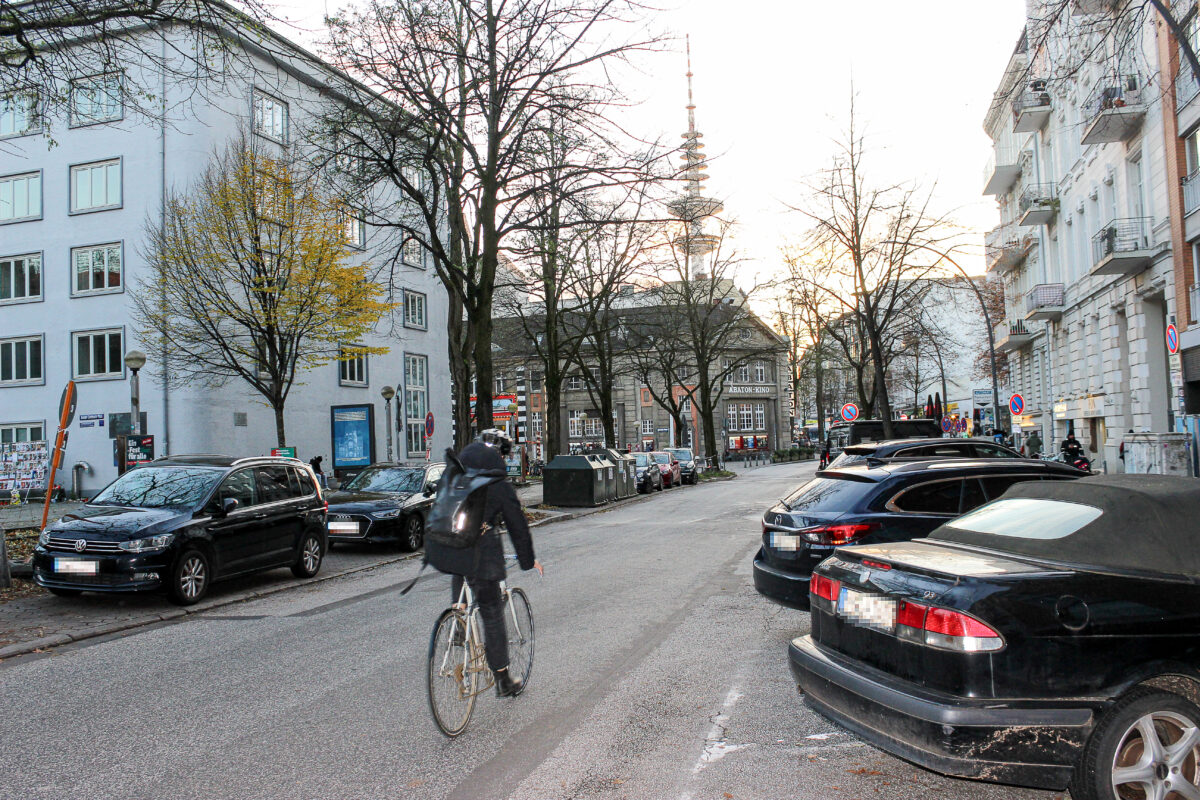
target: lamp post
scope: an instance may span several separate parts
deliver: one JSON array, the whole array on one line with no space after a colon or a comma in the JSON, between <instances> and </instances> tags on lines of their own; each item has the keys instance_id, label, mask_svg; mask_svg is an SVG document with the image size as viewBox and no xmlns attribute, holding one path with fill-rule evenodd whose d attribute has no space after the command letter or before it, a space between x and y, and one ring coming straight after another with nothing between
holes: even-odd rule
<instances>
[{"instance_id":1,"label":"lamp post","mask_svg":"<svg viewBox=\"0 0 1200 800\"><path fill-rule=\"evenodd\" d=\"M908 242L885 241L880 244L898 245L911 248L928 250L949 263L967 280L979 303L983 314L987 331L989 351L989 359L992 385L993 403L993 428L999 428L1000 410L994 334L993 326L986 302L974 279L952 258L946 253L930 246Z\"/></svg>"},{"instance_id":2,"label":"lamp post","mask_svg":"<svg viewBox=\"0 0 1200 800\"><path fill-rule=\"evenodd\" d=\"M578 418L580 422L580 431L582 442L581 447L581 451L586 448L587 441L586 430L586 421L588 417L586 411L580 411Z\"/></svg>"},{"instance_id":3,"label":"lamp post","mask_svg":"<svg viewBox=\"0 0 1200 800\"><path fill-rule=\"evenodd\" d=\"M520 467L520 481L523 482L525 478L525 462L524 453L519 438L519 434L518 405L515 402L508 404L507 409L510 413L510 421L512 425L512 435L514 447L517 451L518 460Z\"/></svg>"},{"instance_id":4,"label":"lamp post","mask_svg":"<svg viewBox=\"0 0 1200 800\"><path fill-rule=\"evenodd\" d=\"M130 385L131 399L131 410L130 435L139 437L142 433L140 423L140 405L139 372L148 359L143 352L136 350L130 350L124 357L125 366L132 372Z\"/></svg>"},{"instance_id":5,"label":"lamp post","mask_svg":"<svg viewBox=\"0 0 1200 800\"><path fill-rule=\"evenodd\" d=\"M395 391L393 387L385 385L381 388L380 393L385 401L385 424L387 433L386 438L386 448L387 460L389 463L393 461L393 439L390 404L395 395Z\"/></svg>"}]
</instances>

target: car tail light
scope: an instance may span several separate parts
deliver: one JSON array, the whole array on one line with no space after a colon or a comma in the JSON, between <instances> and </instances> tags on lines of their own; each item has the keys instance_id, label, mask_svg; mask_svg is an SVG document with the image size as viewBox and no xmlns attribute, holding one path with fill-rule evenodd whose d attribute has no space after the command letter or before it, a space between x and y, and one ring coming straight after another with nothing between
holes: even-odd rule
<instances>
[{"instance_id":1,"label":"car tail light","mask_svg":"<svg viewBox=\"0 0 1200 800\"><path fill-rule=\"evenodd\" d=\"M901 600L898 604L896 620L896 634L899 638L924 644L925 636L924 627L928 606Z\"/></svg>"},{"instance_id":2,"label":"car tail light","mask_svg":"<svg viewBox=\"0 0 1200 800\"><path fill-rule=\"evenodd\" d=\"M861 562L863 566L886 571L892 569L892 564L887 563L864 558Z\"/></svg>"},{"instance_id":3,"label":"car tail light","mask_svg":"<svg viewBox=\"0 0 1200 800\"><path fill-rule=\"evenodd\" d=\"M829 546L835 546L848 544L864 537L874 526L870 524L845 524L814 527L804 529L801 533L808 542Z\"/></svg>"},{"instance_id":4,"label":"car tail light","mask_svg":"<svg viewBox=\"0 0 1200 800\"><path fill-rule=\"evenodd\" d=\"M929 607L923 621L924 643L929 646L961 652L988 652L1001 649L1005 644L999 633L984 623L957 610L934 607Z\"/></svg>"},{"instance_id":5,"label":"car tail light","mask_svg":"<svg viewBox=\"0 0 1200 800\"><path fill-rule=\"evenodd\" d=\"M840 592L841 586L841 582L819 574L813 574L810 580L810 593L819 598L830 602L835 603Z\"/></svg>"}]
</instances>

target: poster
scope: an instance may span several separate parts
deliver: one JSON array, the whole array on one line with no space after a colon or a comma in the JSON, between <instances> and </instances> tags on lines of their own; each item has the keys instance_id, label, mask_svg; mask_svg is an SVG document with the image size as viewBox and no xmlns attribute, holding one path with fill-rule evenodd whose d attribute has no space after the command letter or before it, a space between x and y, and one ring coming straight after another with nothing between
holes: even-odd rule
<instances>
[{"instance_id":1,"label":"poster","mask_svg":"<svg viewBox=\"0 0 1200 800\"><path fill-rule=\"evenodd\" d=\"M334 469L347 468L361 468L373 463L374 450L373 433L373 405L355 405L353 406L336 406L331 409L331 434Z\"/></svg>"},{"instance_id":2,"label":"poster","mask_svg":"<svg viewBox=\"0 0 1200 800\"><path fill-rule=\"evenodd\" d=\"M18 491L22 498L27 497L30 491L36 490L39 495L45 488L48 472L50 448L47 441L0 443L0 490L6 503L13 490Z\"/></svg>"},{"instance_id":3,"label":"poster","mask_svg":"<svg viewBox=\"0 0 1200 800\"><path fill-rule=\"evenodd\" d=\"M150 463L154 460L154 436L149 434L144 436L127 436L126 441L126 468L128 469L138 465Z\"/></svg>"}]
</instances>

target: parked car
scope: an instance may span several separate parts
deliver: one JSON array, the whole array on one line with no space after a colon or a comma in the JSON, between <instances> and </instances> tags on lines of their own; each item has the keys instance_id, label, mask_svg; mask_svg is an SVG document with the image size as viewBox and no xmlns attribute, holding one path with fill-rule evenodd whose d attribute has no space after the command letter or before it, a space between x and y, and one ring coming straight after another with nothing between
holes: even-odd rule
<instances>
[{"instance_id":1,"label":"parked car","mask_svg":"<svg viewBox=\"0 0 1200 800\"><path fill-rule=\"evenodd\" d=\"M760 593L783 604L799 608L807 608L810 576L817 564L845 545L906 541L925 536L944 523L1001 495L1009 486L1022 481L1046 479L1075 479L1083 474L1069 466L1039 460L1009 459L939 459L926 461L873 463L823 471L765 512L762 521L762 546L753 561L754 583Z\"/></svg>"},{"instance_id":2,"label":"parked car","mask_svg":"<svg viewBox=\"0 0 1200 800\"><path fill-rule=\"evenodd\" d=\"M658 466L662 474L662 479L664 487L673 487L679 485L681 478L681 470L679 462L677 458L667 451L650 451L651 458Z\"/></svg>"},{"instance_id":3,"label":"parked car","mask_svg":"<svg viewBox=\"0 0 1200 800\"><path fill-rule=\"evenodd\" d=\"M329 508L328 529L330 543L348 542L399 543L404 550L415 551L422 546L426 519L433 502L437 484L446 466L440 462L416 464L378 464L367 467L339 490L328 495Z\"/></svg>"},{"instance_id":4,"label":"parked car","mask_svg":"<svg viewBox=\"0 0 1200 800\"><path fill-rule=\"evenodd\" d=\"M857 444L848 446L828 466L834 468L864 463L869 459L900 458L1024 458L1018 451L984 438L945 438L932 441L928 438L909 438Z\"/></svg>"},{"instance_id":5,"label":"parked car","mask_svg":"<svg viewBox=\"0 0 1200 800\"><path fill-rule=\"evenodd\" d=\"M830 460L835 459L846 447L863 443L883 441L885 436L882 420L861 419L849 423L841 422L835 423L826 431L827 440L830 446ZM941 438L943 433L937 420L923 418L912 420L896 420L892 422L893 436L900 438Z\"/></svg>"},{"instance_id":6,"label":"parked car","mask_svg":"<svg viewBox=\"0 0 1200 800\"><path fill-rule=\"evenodd\" d=\"M33 556L34 581L58 596L75 596L84 591L113 592L165 590L173 602L187 606L203 599L213 581L288 565L297 577L312 577L319 571L326 548L326 504L311 468L297 459L269 457L247 458L205 455L165 457L122 474L76 512L67 514L43 530Z\"/></svg>"},{"instance_id":7,"label":"parked car","mask_svg":"<svg viewBox=\"0 0 1200 800\"><path fill-rule=\"evenodd\" d=\"M687 484L697 484L699 471L693 451L689 448L672 448L665 451L672 455L680 464L680 474L681 482Z\"/></svg>"},{"instance_id":8,"label":"parked car","mask_svg":"<svg viewBox=\"0 0 1200 800\"><path fill-rule=\"evenodd\" d=\"M648 452L634 452L637 487L638 493L648 493L656 490L660 492L663 488L663 474Z\"/></svg>"},{"instance_id":9,"label":"parked car","mask_svg":"<svg viewBox=\"0 0 1200 800\"><path fill-rule=\"evenodd\" d=\"M812 634L794 640L789 649L793 671L810 705L875 745L923 766L948 774L1058 790L1069 788L1073 800L1197 797L1200 793L1200 562L1194 540L1200 497L1195 478L1114 474L1064 482L1031 482L1014 485L1001 498L943 526L923 541L845 548L819 566L812 584Z\"/></svg>"}]
</instances>

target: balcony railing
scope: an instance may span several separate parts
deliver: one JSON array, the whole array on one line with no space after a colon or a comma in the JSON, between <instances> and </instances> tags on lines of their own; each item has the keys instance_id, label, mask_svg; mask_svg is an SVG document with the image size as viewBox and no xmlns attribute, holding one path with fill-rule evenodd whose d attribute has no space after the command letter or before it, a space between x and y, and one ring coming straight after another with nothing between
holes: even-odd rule
<instances>
[{"instance_id":1,"label":"balcony railing","mask_svg":"<svg viewBox=\"0 0 1200 800\"><path fill-rule=\"evenodd\" d=\"M1065 303L1065 285L1060 283L1035 285L1026 296L1026 319L1057 319L1061 317Z\"/></svg>"},{"instance_id":2,"label":"balcony railing","mask_svg":"<svg viewBox=\"0 0 1200 800\"><path fill-rule=\"evenodd\" d=\"M1134 134L1140 126L1145 113L1145 108L1142 102L1142 84L1140 76L1133 74L1115 76L1098 82L1084 109L1088 123L1082 140L1083 144L1124 141Z\"/></svg>"},{"instance_id":3,"label":"balcony railing","mask_svg":"<svg viewBox=\"0 0 1200 800\"><path fill-rule=\"evenodd\" d=\"M1058 210L1060 201L1057 196L1057 187L1053 184L1030 184L1024 189L1018 201L1018 225L1027 226L1047 224L1052 221Z\"/></svg>"},{"instance_id":4,"label":"balcony railing","mask_svg":"<svg viewBox=\"0 0 1200 800\"><path fill-rule=\"evenodd\" d=\"M1033 335L1027 328L1023 320L1000 322L994 329L994 339L996 348L1000 350L1011 350L1019 348L1032 341Z\"/></svg>"},{"instance_id":5,"label":"balcony railing","mask_svg":"<svg viewBox=\"0 0 1200 800\"><path fill-rule=\"evenodd\" d=\"M1131 274L1139 271L1148 265L1153 255L1150 242L1151 218L1137 218L1115 219L1102 228L1092 238L1093 250L1093 273L1108 274Z\"/></svg>"},{"instance_id":6,"label":"balcony railing","mask_svg":"<svg viewBox=\"0 0 1200 800\"><path fill-rule=\"evenodd\" d=\"M985 169L984 179L985 186L983 191L983 195L998 195L1007 192L1012 185L1021 174L1021 153L1015 146L1005 145L996 148Z\"/></svg>"},{"instance_id":7,"label":"balcony railing","mask_svg":"<svg viewBox=\"0 0 1200 800\"><path fill-rule=\"evenodd\" d=\"M1014 132L1029 132L1041 129L1048 120L1051 110L1051 96L1046 90L1046 82L1042 80L1035 80L1030 82L1028 88L1013 101L1012 106L1014 121Z\"/></svg>"},{"instance_id":8,"label":"balcony railing","mask_svg":"<svg viewBox=\"0 0 1200 800\"><path fill-rule=\"evenodd\" d=\"M1183 179L1183 197L1185 214L1189 214L1200 208L1200 170L1196 170Z\"/></svg>"}]
</instances>

